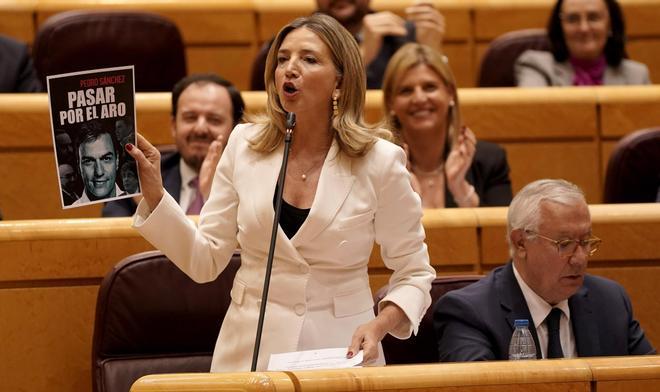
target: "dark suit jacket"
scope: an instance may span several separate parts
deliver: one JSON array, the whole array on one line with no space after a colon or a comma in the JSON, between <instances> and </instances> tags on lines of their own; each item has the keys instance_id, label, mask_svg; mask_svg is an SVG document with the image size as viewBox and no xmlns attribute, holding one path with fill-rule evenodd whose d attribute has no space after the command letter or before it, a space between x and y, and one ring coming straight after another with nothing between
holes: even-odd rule
<instances>
[{"instance_id":1,"label":"dark suit jacket","mask_svg":"<svg viewBox=\"0 0 660 392\"><path fill-rule=\"evenodd\" d=\"M163 181L163 185L166 191L179 203L181 186L180 161L180 153L173 153L163 157L161 161L161 174ZM102 217L119 217L132 216L135 212L137 206L132 198L118 200L109 202L104 205L102 212Z\"/></svg>"},{"instance_id":2,"label":"dark suit jacket","mask_svg":"<svg viewBox=\"0 0 660 392\"><path fill-rule=\"evenodd\" d=\"M498 145L493 143L482 141L477 141L474 159L471 166L466 174L466 180L473 186L480 199L480 206L508 206L512 199L512 195L511 182L509 176L509 168L505 150ZM451 193L445 185L445 204L447 208L458 207Z\"/></svg>"},{"instance_id":3,"label":"dark suit jacket","mask_svg":"<svg viewBox=\"0 0 660 392\"><path fill-rule=\"evenodd\" d=\"M9 93L14 92L39 92L43 90L34 68L32 60L28 52L28 47L24 44L5 36L0 35L0 93L3 92Z\"/></svg>"},{"instance_id":4,"label":"dark suit jacket","mask_svg":"<svg viewBox=\"0 0 660 392\"><path fill-rule=\"evenodd\" d=\"M515 319L530 319L530 330L537 345L537 357L541 357L537 334L532 322L532 318L521 290L514 276L512 262L499 267L480 281L461 289L449 292L438 300L434 307L434 325L438 338L439 359L443 361L508 360L508 349ZM655 350L645 336L637 320L633 318L632 306L623 288L616 282L598 276L586 275L582 288L568 300L578 357L655 354Z\"/></svg>"}]
</instances>

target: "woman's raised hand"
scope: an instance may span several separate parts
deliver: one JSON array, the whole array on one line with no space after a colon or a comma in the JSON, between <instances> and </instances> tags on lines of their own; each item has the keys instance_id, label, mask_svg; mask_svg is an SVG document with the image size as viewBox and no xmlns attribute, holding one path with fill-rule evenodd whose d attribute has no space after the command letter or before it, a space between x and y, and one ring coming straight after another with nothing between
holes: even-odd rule
<instances>
[{"instance_id":1,"label":"woman's raised hand","mask_svg":"<svg viewBox=\"0 0 660 392\"><path fill-rule=\"evenodd\" d=\"M153 211L160 202L165 192L162 183L160 168L160 152L145 138L141 134L137 133L137 146L130 143L126 145L126 150L136 161L140 179L142 194L150 210Z\"/></svg>"},{"instance_id":2,"label":"woman's raised hand","mask_svg":"<svg viewBox=\"0 0 660 392\"><path fill-rule=\"evenodd\" d=\"M466 127L462 127L459 135L449 154L445 163L445 174L447 182L447 186L460 207L469 206L475 207L473 197L474 191L472 186L465 179L466 174L472 163L476 149L476 137L472 131Z\"/></svg>"}]
</instances>

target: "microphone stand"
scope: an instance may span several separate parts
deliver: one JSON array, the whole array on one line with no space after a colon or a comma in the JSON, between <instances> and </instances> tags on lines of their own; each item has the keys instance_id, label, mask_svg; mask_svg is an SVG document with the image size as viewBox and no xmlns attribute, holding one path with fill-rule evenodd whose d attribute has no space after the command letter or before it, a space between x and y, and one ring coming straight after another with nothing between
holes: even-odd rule
<instances>
[{"instance_id":1,"label":"microphone stand","mask_svg":"<svg viewBox=\"0 0 660 392\"><path fill-rule=\"evenodd\" d=\"M272 230L270 245L267 261L263 290L256 335L251 368L252 373L256 370L263 328L267 299L272 269L275 246L283 196L284 184L290 146L293 130L296 124L296 114L290 111L287 115L287 121L284 142L284 155L278 179L276 196L275 213Z\"/></svg>"}]
</instances>

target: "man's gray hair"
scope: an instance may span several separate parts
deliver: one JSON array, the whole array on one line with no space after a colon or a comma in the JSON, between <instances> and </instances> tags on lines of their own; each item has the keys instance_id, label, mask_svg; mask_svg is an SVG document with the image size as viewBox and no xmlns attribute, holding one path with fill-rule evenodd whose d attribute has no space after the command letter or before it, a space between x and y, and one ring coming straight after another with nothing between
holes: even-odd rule
<instances>
[{"instance_id":1,"label":"man's gray hair","mask_svg":"<svg viewBox=\"0 0 660 392\"><path fill-rule=\"evenodd\" d=\"M586 203L584 194L578 186L563 179L541 179L528 184L519 191L513 199L508 209L507 220L507 239L509 246L510 257L513 257L515 247L511 240L511 231L519 229L537 231L540 224L540 207L542 202L547 201L567 205L573 204L577 202Z\"/></svg>"}]
</instances>

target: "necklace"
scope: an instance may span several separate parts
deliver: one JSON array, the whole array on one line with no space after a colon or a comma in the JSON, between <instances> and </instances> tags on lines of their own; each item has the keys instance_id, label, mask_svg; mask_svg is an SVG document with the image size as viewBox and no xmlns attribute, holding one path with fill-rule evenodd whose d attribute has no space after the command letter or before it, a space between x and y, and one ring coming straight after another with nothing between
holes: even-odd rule
<instances>
[{"instance_id":1,"label":"necklace","mask_svg":"<svg viewBox=\"0 0 660 392\"><path fill-rule=\"evenodd\" d=\"M302 170L301 176L300 177L303 182L307 181L308 175L309 174L310 174L318 167L323 163L325 159L320 159L312 164L307 170Z\"/></svg>"},{"instance_id":2,"label":"necklace","mask_svg":"<svg viewBox=\"0 0 660 392\"><path fill-rule=\"evenodd\" d=\"M412 166L412 170L415 175L429 187L433 187L436 183L437 178L443 174L444 163L442 163L434 169L429 171L424 171L415 166Z\"/></svg>"}]
</instances>

